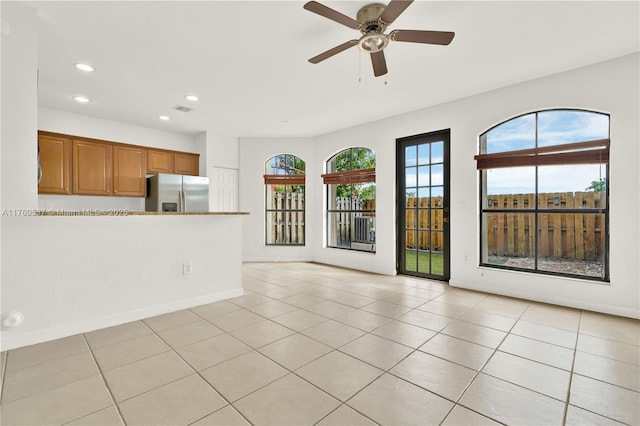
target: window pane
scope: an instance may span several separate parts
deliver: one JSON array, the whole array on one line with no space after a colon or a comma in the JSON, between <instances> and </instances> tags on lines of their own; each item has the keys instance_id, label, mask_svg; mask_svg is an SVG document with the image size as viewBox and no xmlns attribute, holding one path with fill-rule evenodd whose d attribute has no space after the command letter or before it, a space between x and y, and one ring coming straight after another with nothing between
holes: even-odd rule
<instances>
[{"instance_id":1,"label":"window pane","mask_svg":"<svg viewBox=\"0 0 640 426\"><path fill-rule=\"evenodd\" d=\"M577 142L609 138L609 115L584 111L568 110L552 110L538 113L538 146L549 146Z\"/></svg>"},{"instance_id":2,"label":"window pane","mask_svg":"<svg viewBox=\"0 0 640 426\"><path fill-rule=\"evenodd\" d=\"M484 208L516 208L514 203L521 204L518 200L522 199L522 205L524 206L524 200L535 194L535 167L519 167L515 168L508 168L492 169L483 171L483 179L486 186L487 204ZM529 202L527 208L534 208L533 202Z\"/></svg>"},{"instance_id":3,"label":"window pane","mask_svg":"<svg viewBox=\"0 0 640 426\"><path fill-rule=\"evenodd\" d=\"M420 144L422 145L418 145L418 164L421 165L428 164L430 163L429 150L429 144Z\"/></svg>"},{"instance_id":4,"label":"window pane","mask_svg":"<svg viewBox=\"0 0 640 426\"><path fill-rule=\"evenodd\" d=\"M540 214L540 224L541 234L538 245L539 255L539 270L592 277L604 278L605 226L605 215L596 213L590 214L579 214L551 213L549 214Z\"/></svg>"},{"instance_id":5,"label":"window pane","mask_svg":"<svg viewBox=\"0 0 640 426\"><path fill-rule=\"evenodd\" d=\"M285 220L283 212L267 212L266 221L266 244L285 244Z\"/></svg>"},{"instance_id":6,"label":"window pane","mask_svg":"<svg viewBox=\"0 0 640 426\"><path fill-rule=\"evenodd\" d=\"M444 272L443 263L443 258L444 256L442 251L444 246L444 232L431 232L431 251L430 256L431 270L431 274L438 275L442 275Z\"/></svg>"},{"instance_id":7,"label":"window pane","mask_svg":"<svg viewBox=\"0 0 640 426\"><path fill-rule=\"evenodd\" d=\"M524 269L535 269L535 213L483 213L482 218L483 222L482 227L485 231L483 238L483 262L485 263Z\"/></svg>"},{"instance_id":8,"label":"window pane","mask_svg":"<svg viewBox=\"0 0 640 426\"><path fill-rule=\"evenodd\" d=\"M430 229L435 230L442 230L444 226L442 225L444 224L443 219L443 209L431 209L431 214Z\"/></svg>"},{"instance_id":9,"label":"window pane","mask_svg":"<svg viewBox=\"0 0 640 426\"><path fill-rule=\"evenodd\" d=\"M350 170L357 170L364 169L375 168L375 157L374 153L370 149L364 148L352 148L351 150L352 154L351 159Z\"/></svg>"},{"instance_id":10,"label":"window pane","mask_svg":"<svg viewBox=\"0 0 640 426\"><path fill-rule=\"evenodd\" d=\"M535 114L529 114L508 121L496 127L485 134L486 147L486 151L481 153L492 153L516 150L531 148L535 148L536 128L536 123Z\"/></svg>"},{"instance_id":11,"label":"window pane","mask_svg":"<svg viewBox=\"0 0 640 426\"><path fill-rule=\"evenodd\" d=\"M413 230L407 230L406 233L406 248L410 249L414 249L417 248L417 232Z\"/></svg>"},{"instance_id":12,"label":"window pane","mask_svg":"<svg viewBox=\"0 0 640 426\"><path fill-rule=\"evenodd\" d=\"M416 219L417 211L414 209L407 209L406 212L406 220L405 227L410 229L414 229L416 226Z\"/></svg>"},{"instance_id":13,"label":"window pane","mask_svg":"<svg viewBox=\"0 0 640 426\"><path fill-rule=\"evenodd\" d=\"M357 200L362 202L360 209L369 210L375 210L376 188L375 183L365 183L363 184L354 184L352 187L352 198L354 195Z\"/></svg>"},{"instance_id":14,"label":"window pane","mask_svg":"<svg viewBox=\"0 0 640 426\"><path fill-rule=\"evenodd\" d=\"M443 154L444 143L442 142L433 142L435 143L431 143L431 163L440 163L444 161Z\"/></svg>"},{"instance_id":15,"label":"window pane","mask_svg":"<svg viewBox=\"0 0 640 426\"><path fill-rule=\"evenodd\" d=\"M429 217L430 219L430 213L428 209L419 209L418 212L418 225L420 229L429 229L430 222Z\"/></svg>"},{"instance_id":16,"label":"window pane","mask_svg":"<svg viewBox=\"0 0 640 426\"><path fill-rule=\"evenodd\" d=\"M417 163L417 147L415 146L409 146L405 148L405 166L415 166Z\"/></svg>"},{"instance_id":17,"label":"window pane","mask_svg":"<svg viewBox=\"0 0 640 426\"><path fill-rule=\"evenodd\" d=\"M417 168L415 167L407 167L405 171L405 186L408 187L413 187L417 186Z\"/></svg>"},{"instance_id":18,"label":"window pane","mask_svg":"<svg viewBox=\"0 0 640 426\"><path fill-rule=\"evenodd\" d=\"M431 166L431 185L442 185L444 184L443 179L444 172L443 171L443 165L434 165L436 166Z\"/></svg>"},{"instance_id":19,"label":"window pane","mask_svg":"<svg viewBox=\"0 0 640 426\"><path fill-rule=\"evenodd\" d=\"M405 251L405 267L407 271L417 271L417 259L418 255L416 250L409 248L409 241L415 241L415 237L414 233L406 233L407 248L408 247Z\"/></svg>"},{"instance_id":20,"label":"window pane","mask_svg":"<svg viewBox=\"0 0 640 426\"><path fill-rule=\"evenodd\" d=\"M407 188L405 197L406 207L411 208L416 207L417 205L417 197L416 199L417 192L417 188Z\"/></svg>"},{"instance_id":21,"label":"window pane","mask_svg":"<svg viewBox=\"0 0 640 426\"><path fill-rule=\"evenodd\" d=\"M431 253L427 251L418 251L417 254L417 262L418 272L427 273L427 274L431 273L430 266Z\"/></svg>"},{"instance_id":22,"label":"window pane","mask_svg":"<svg viewBox=\"0 0 640 426\"><path fill-rule=\"evenodd\" d=\"M440 208L438 207L443 207L443 200L444 188L441 186L433 186L435 187L431 187L431 193L430 206Z\"/></svg>"},{"instance_id":23,"label":"window pane","mask_svg":"<svg viewBox=\"0 0 640 426\"><path fill-rule=\"evenodd\" d=\"M365 251L375 252L375 215L363 216L361 212L333 212L328 214L328 233L329 231L328 245L332 247L345 248L350 248Z\"/></svg>"},{"instance_id":24,"label":"window pane","mask_svg":"<svg viewBox=\"0 0 640 426\"><path fill-rule=\"evenodd\" d=\"M538 167L540 208L606 208L606 182L604 178L606 174L606 165L584 165L556 166Z\"/></svg>"},{"instance_id":25,"label":"window pane","mask_svg":"<svg viewBox=\"0 0 640 426\"><path fill-rule=\"evenodd\" d=\"M428 231L418 231L418 238L417 245L419 250L430 250L430 232Z\"/></svg>"},{"instance_id":26,"label":"window pane","mask_svg":"<svg viewBox=\"0 0 640 426\"><path fill-rule=\"evenodd\" d=\"M429 166L422 166L418 167L418 186L428 186L430 183Z\"/></svg>"},{"instance_id":27,"label":"window pane","mask_svg":"<svg viewBox=\"0 0 640 426\"><path fill-rule=\"evenodd\" d=\"M428 187L424 188L418 188L418 207L425 208L429 206L430 194L430 189L431 188Z\"/></svg>"}]
</instances>

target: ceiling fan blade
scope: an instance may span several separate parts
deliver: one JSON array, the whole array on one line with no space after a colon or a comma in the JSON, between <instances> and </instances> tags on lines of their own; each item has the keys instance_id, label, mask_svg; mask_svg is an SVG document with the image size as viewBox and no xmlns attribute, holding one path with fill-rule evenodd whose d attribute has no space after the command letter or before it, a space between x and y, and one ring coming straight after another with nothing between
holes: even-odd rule
<instances>
[{"instance_id":1,"label":"ceiling fan blade","mask_svg":"<svg viewBox=\"0 0 640 426\"><path fill-rule=\"evenodd\" d=\"M326 51L308 60L311 63L316 64L345 50L353 46L357 45L358 41L356 40L350 40L340 45Z\"/></svg>"},{"instance_id":2,"label":"ceiling fan blade","mask_svg":"<svg viewBox=\"0 0 640 426\"><path fill-rule=\"evenodd\" d=\"M315 1L308 1L303 7L305 9L315 13L353 29L359 29L361 23L337 11L319 3Z\"/></svg>"},{"instance_id":3,"label":"ceiling fan blade","mask_svg":"<svg viewBox=\"0 0 640 426\"><path fill-rule=\"evenodd\" d=\"M452 32L436 31L412 30L394 30L389 35L392 41L408 42L434 44L441 45L448 45L453 39L456 33Z\"/></svg>"},{"instance_id":4,"label":"ceiling fan blade","mask_svg":"<svg viewBox=\"0 0 640 426\"><path fill-rule=\"evenodd\" d=\"M395 21L398 17L414 0L391 0L380 16L380 20L387 25L388 25Z\"/></svg>"},{"instance_id":5,"label":"ceiling fan blade","mask_svg":"<svg viewBox=\"0 0 640 426\"><path fill-rule=\"evenodd\" d=\"M388 73L385 57L382 49L380 51L370 54L372 62L374 72L374 76L377 77Z\"/></svg>"}]
</instances>

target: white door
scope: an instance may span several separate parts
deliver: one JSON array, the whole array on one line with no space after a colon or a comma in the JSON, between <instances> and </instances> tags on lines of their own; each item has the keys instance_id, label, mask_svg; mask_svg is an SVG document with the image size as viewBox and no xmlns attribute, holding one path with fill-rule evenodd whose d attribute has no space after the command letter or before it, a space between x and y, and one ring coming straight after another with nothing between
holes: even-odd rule
<instances>
[{"instance_id":1,"label":"white door","mask_svg":"<svg viewBox=\"0 0 640 426\"><path fill-rule=\"evenodd\" d=\"M234 169L217 167L212 167L210 175L210 210L214 212L237 212L239 207L238 198L238 170Z\"/></svg>"}]
</instances>

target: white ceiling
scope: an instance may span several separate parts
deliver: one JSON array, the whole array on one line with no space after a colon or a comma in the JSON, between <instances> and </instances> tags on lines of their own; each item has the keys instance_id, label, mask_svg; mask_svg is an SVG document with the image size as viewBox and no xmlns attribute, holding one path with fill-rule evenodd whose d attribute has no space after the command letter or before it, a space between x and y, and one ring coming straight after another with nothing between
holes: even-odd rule
<instances>
[{"instance_id":1,"label":"white ceiling","mask_svg":"<svg viewBox=\"0 0 640 426\"><path fill-rule=\"evenodd\" d=\"M355 47L314 66L307 59L359 35L356 31L303 9L304 1L60 1L26 2L39 11L39 100L40 106L192 135L205 130L235 136L314 136L326 133L635 52L640 50L639 2L479 1L415 1L388 29L416 29L453 31L457 34L449 47L393 42L385 50L389 72L388 77L373 77L370 58ZM320 1L352 18L367 1ZM85 74L72 67L76 62L91 63L97 71ZM79 93L92 99L92 103L80 105L70 99ZM187 114L171 109L178 103L195 109ZM202 99L194 104L184 100L184 95L194 93ZM173 118L165 123L156 118L163 113Z\"/></svg>"}]
</instances>

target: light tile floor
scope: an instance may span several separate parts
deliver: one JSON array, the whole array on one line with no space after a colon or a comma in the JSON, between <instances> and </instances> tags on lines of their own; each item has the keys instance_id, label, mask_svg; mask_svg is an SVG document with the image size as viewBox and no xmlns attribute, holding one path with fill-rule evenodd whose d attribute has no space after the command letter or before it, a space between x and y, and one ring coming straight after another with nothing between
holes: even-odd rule
<instances>
[{"instance_id":1,"label":"light tile floor","mask_svg":"<svg viewBox=\"0 0 640 426\"><path fill-rule=\"evenodd\" d=\"M542 424L547 425L640 424L640 321L452 288L441 283L401 276L387 277L311 263L248 263L242 267L246 296L2 353L0 368L2 376L1 424L6 425L162 425L414 425Z\"/></svg>"}]
</instances>

